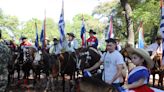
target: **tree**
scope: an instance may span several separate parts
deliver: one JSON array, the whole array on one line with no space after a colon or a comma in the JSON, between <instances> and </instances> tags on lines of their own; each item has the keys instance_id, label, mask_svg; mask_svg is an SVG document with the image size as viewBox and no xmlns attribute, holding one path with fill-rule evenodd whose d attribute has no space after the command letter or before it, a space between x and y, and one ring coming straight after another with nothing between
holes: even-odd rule
<instances>
[{"instance_id":1,"label":"tree","mask_svg":"<svg viewBox=\"0 0 164 92\"><path fill-rule=\"evenodd\" d=\"M111 9L114 9L116 13L115 14L113 19L114 27L116 34L116 36L120 38L122 42L124 41L128 41L125 39L131 39L129 33L128 28L134 29L133 30L133 31L129 31L132 32L134 31L134 36L137 36L138 32L137 30L140 22L141 20L143 23L144 30L145 42L149 44L149 43L153 42L152 37L155 37L159 31L158 31L160 19L160 13L159 0L119 0L121 1L116 3L112 2L107 2L105 3L110 3L109 5L107 4L101 4L97 6L93 12L94 16L96 14L107 16L109 16L110 15L112 11ZM131 24L128 24L127 24L128 21L132 24L131 25L132 26L126 26L129 25ZM131 42L137 41L137 39L139 38L135 37L133 38L137 38L133 41ZM127 10L127 11L124 9L128 9L131 5L131 9ZM127 21L128 18L130 18L130 20ZM103 9L107 9L106 11ZM131 12L128 11L130 10ZM100 11L102 12L97 12ZM131 34L133 35L133 33Z\"/></svg>"},{"instance_id":2,"label":"tree","mask_svg":"<svg viewBox=\"0 0 164 92\"><path fill-rule=\"evenodd\" d=\"M75 32L79 39L80 39L80 35L82 23L82 18L84 18L85 26L87 32L88 32L89 29L92 29L97 32L97 35L98 39L102 39L104 35L103 32L103 31L105 28L105 24L101 23L99 20L94 18L93 16L85 14L79 14L75 15L75 17L73 19L73 26L72 26L76 32ZM88 33L85 34L87 34L87 38L88 37Z\"/></svg>"},{"instance_id":3,"label":"tree","mask_svg":"<svg viewBox=\"0 0 164 92\"><path fill-rule=\"evenodd\" d=\"M125 16L127 27L126 25L127 29L128 40L128 44L129 43L133 45L134 47L134 35L133 22L131 17L132 15L132 10L130 5L127 0L120 0L121 4L121 7L122 5L124 12L125 10Z\"/></svg>"}]
</instances>

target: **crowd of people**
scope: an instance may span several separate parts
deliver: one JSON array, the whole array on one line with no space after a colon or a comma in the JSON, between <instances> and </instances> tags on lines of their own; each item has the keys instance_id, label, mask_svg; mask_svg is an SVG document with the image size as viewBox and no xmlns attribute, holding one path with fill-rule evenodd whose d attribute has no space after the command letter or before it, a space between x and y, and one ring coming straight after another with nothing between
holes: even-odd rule
<instances>
[{"instance_id":1,"label":"crowd of people","mask_svg":"<svg viewBox=\"0 0 164 92\"><path fill-rule=\"evenodd\" d=\"M129 73L126 77L128 78L123 78L122 74L122 70L124 66L125 60L123 56L120 52L121 51L121 47L119 44L119 40L118 38L114 39L110 38L106 40L105 39L106 45L106 52L102 54L102 55L99 61L93 66L84 70L85 71L91 71L98 68L100 65L104 65L104 69L103 73L102 78L103 81L116 87L119 92L122 92L128 90L132 90L136 92L155 92L147 86L149 79L150 75L150 71L149 70L153 67L153 63L152 59L154 58L156 54L162 54L162 37L157 35L156 42L152 44L144 49L136 48L132 48L134 47L130 46L126 49L129 55L131 62L136 66L130 69L129 68ZM6 69L4 65L7 64L6 61L8 62L10 58L10 54L9 50L3 40L0 41L0 64L3 68L2 70L6 72ZM74 34L72 33L67 33L68 39L67 37L65 49L66 52L75 53L76 51L80 46ZM45 47L48 53L58 55L61 53L63 48L61 47L59 39L56 38L58 37L54 37L53 40L53 44L49 44L47 38L46 41L46 47ZM95 37L96 31L95 33L93 29L89 30L89 36L90 36L87 40L87 46L95 48L97 51L98 44L98 40L96 36ZM26 39L28 38L26 37L22 37L21 39L22 41L20 45L21 50L22 48L31 46L36 47ZM16 44L12 41L7 44L9 48L16 49ZM0 83L4 85L5 85L5 79L1 79ZM6 85L0 88L0 90L5 90ZM6 73L1 73L0 75L5 76L4 74L8 74ZM0 34L0 40L1 36Z\"/></svg>"}]
</instances>

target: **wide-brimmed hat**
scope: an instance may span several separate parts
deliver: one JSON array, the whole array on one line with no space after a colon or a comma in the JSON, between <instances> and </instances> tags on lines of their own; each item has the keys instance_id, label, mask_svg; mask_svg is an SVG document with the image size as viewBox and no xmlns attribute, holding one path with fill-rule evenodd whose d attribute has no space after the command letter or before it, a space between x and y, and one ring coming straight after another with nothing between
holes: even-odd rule
<instances>
[{"instance_id":1,"label":"wide-brimmed hat","mask_svg":"<svg viewBox=\"0 0 164 92\"><path fill-rule=\"evenodd\" d=\"M154 39L159 40L163 39L162 38L162 37L163 36L159 35Z\"/></svg>"},{"instance_id":2,"label":"wide-brimmed hat","mask_svg":"<svg viewBox=\"0 0 164 92\"><path fill-rule=\"evenodd\" d=\"M21 40L27 39L28 38L24 36L20 38L22 39Z\"/></svg>"},{"instance_id":3,"label":"wide-brimmed hat","mask_svg":"<svg viewBox=\"0 0 164 92\"><path fill-rule=\"evenodd\" d=\"M144 58L145 61L146 61L147 65L148 68L153 68L154 65L154 62L151 60L149 53L146 50L140 48L132 48L132 47L126 48L127 51L129 55L131 55L135 53L141 56L142 58ZM131 56L130 56L131 57Z\"/></svg>"},{"instance_id":4,"label":"wide-brimmed hat","mask_svg":"<svg viewBox=\"0 0 164 92\"><path fill-rule=\"evenodd\" d=\"M69 33L66 34L73 37L75 37L75 35L71 32Z\"/></svg>"},{"instance_id":5,"label":"wide-brimmed hat","mask_svg":"<svg viewBox=\"0 0 164 92\"><path fill-rule=\"evenodd\" d=\"M53 37L53 41L58 41L57 37Z\"/></svg>"},{"instance_id":6,"label":"wide-brimmed hat","mask_svg":"<svg viewBox=\"0 0 164 92\"><path fill-rule=\"evenodd\" d=\"M89 32L90 33L96 34L95 30L94 32L93 29L90 29Z\"/></svg>"}]
</instances>

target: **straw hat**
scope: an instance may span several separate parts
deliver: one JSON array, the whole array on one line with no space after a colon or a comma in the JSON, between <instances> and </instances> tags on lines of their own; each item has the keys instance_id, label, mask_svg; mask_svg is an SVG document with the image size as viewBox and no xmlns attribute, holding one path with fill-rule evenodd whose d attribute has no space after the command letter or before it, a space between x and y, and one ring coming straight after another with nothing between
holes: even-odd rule
<instances>
[{"instance_id":1,"label":"straw hat","mask_svg":"<svg viewBox=\"0 0 164 92\"><path fill-rule=\"evenodd\" d=\"M153 68L154 64L154 63L151 59L149 53L143 49L137 48L132 48L130 47L126 49L129 54L130 55L135 53L139 55L144 58L145 62L146 61L148 69L149 68Z\"/></svg>"},{"instance_id":2,"label":"straw hat","mask_svg":"<svg viewBox=\"0 0 164 92\"><path fill-rule=\"evenodd\" d=\"M158 36L154 39L159 40L163 39L162 38L162 36L160 35L156 35Z\"/></svg>"}]
</instances>

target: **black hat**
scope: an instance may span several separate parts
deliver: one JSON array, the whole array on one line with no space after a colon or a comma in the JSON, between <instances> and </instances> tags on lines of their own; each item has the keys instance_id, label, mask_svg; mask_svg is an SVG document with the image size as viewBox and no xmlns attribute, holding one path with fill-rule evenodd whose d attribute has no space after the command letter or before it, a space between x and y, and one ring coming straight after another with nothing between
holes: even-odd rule
<instances>
[{"instance_id":1,"label":"black hat","mask_svg":"<svg viewBox=\"0 0 164 92\"><path fill-rule=\"evenodd\" d=\"M116 44L116 40L112 38L111 38L104 40L108 43L111 42Z\"/></svg>"},{"instance_id":2,"label":"black hat","mask_svg":"<svg viewBox=\"0 0 164 92\"><path fill-rule=\"evenodd\" d=\"M21 37L22 40L27 39L27 37Z\"/></svg>"},{"instance_id":3,"label":"black hat","mask_svg":"<svg viewBox=\"0 0 164 92\"><path fill-rule=\"evenodd\" d=\"M67 35L74 37L76 36L71 32L72 33L67 33Z\"/></svg>"},{"instance_id":4,"label":"black hat","mask_svg":"<svg viewBox=\"0 0 164 92\"><path fill-rule=\"evenodd\" d=\"M162 39L162 36L160 35L159 34L156 38L156 40L158 40Z\"/></svg>"},{"instance_id":5,"label":"black hat","mask_svg":"<svg viewBox=\"0 0 164 92\"><path fill-rule=\"evenodd\" d=\"M90 28L89 33L97 34L95 33L97 32L95 32L91 29Z\"/></svg>"},{"instance_id":6,"label":"black hat","mask_svg":"<svg viewBox=\"0 0 164 92\"><path fill-rule=\"evenodd\" d=\"M57 41L59 40L55 37L54 36L53 41Z\"/></svg>"}]
</instances>

